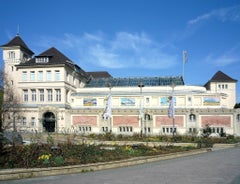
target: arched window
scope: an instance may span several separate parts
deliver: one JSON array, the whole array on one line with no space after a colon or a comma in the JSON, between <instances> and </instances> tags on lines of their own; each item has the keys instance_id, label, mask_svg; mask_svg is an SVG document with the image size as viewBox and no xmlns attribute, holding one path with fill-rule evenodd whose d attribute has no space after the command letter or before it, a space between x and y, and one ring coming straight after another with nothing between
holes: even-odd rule
<instances>
[{"instance_id":1,"label":"arched window","mask_svg":"<svg viewBox=\"0 0 240 184\"><path fill-rule=\"evenodd\" d=\"M240 121L240 113L239 115L238 113L236 118L239 123Z\"/></svg>"},{"instance_id":2,"label":"arched window","mask_svg":"<svg viewBox=\"0 0 240 184\"><path fill-rule=\"evenodd\" d=\"M151 120L151 116L149 114L145 114L144 117L144 119L148 121L149 120Z\"/></svg>"},{"instance_id":3,"label":"arched window","mask_svg":"<svg viewBox=\"0 0 240 184\"><path fill-rule=\"evenodd\" d=\"M191 122L195 122L196 120L196 115L194 114L190 114L189 117L189 121Z\"/></svg>"}]
</instances>

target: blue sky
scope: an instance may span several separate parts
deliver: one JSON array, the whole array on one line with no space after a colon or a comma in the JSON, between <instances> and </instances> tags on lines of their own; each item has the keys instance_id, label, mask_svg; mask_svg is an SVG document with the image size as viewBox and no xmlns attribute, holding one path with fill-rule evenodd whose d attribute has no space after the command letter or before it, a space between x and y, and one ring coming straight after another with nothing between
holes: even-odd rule
<instances>
[{"instance_id":1,"label":"blue sky","mask_svg":"<svg viewBox=\"0 0 240 184\"><path fill-rule=\"evenodd\" d=\"M1 14L0 19L0 45L5 44L16 35L19 26L19 32L21 37L25 42L37 55L51 47L55 47L86 71L107 71L114 77L172 76L178 76L182 75L183 60L182 55L183 50L188 51L188 61L184 66L184 77L186 85L204 85L219 70L225 73L236 80L240 80L240 0L33 0L9 0L1 2L0 10ZM238 102L240 102L240 88L238 83L237 88Z\"/></svg>"}]
</instances>

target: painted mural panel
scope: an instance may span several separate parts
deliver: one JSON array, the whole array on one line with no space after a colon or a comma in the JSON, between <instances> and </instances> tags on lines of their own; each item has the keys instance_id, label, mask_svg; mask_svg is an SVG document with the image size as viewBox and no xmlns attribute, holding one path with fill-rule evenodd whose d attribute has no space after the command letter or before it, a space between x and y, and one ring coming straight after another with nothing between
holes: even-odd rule
<instances>
[{"instance_id":1,"label":"painted mural panel","mask_svg":"<svg viewBox=\"0 0 240 184\"><path fill-rule=\"evenodd\" d=\"M122 98L120 99L121 103L121 106L135 106L135 102L136 103L134 98Z\"/></svg>"},{"instance_id":2,"label":"painted mural panel","mask_svg":"<svg viewBox=\"0 0 240 184\"><path fill-rule=\"evenodd\" d=\"M203 105L208 106L219 106L220 104L220 98L218 97L203 97Z\"/></svg>"},{"instance_id":3,"label":"painted mural panel","mask_svg":"<svg viewBox=\"0 0 240 184\"><path fill-rule=\"evenodd\" d=\"M202 128L206 127L206 125L214 126L218 126L231 127L231 116L201 116L202 127L204 127Z\"/></svg>"},{"instance_id":4,"label":"painted mural panel","mask_svg":"<svg viewBox=\"0 0 240 184\"><path fill-rule=\"evenodd\" d=\"M163 106L169 106L169 97L160 97L160 105ZM175 106L176 104L176 97L173 97L174 103Z\"/></svg>"},{"instance_id":5,"label":"painted mural panel","mask_svg":"<svg viewBox=\"0 0 240 184\"><path fill-rule=\"evenodd\" d=\"M97 101L96 98L84 98L83 101L83 105L86 106L96 106L97 105Z\"/></svg>"},{"instance_id":6,"label":"painted mural panel","mask_svg":"<svg viewBox=\"0 0 240 184\"><path fill-rule=\"evenodd\" d=\"M113 119L113 126L126 126L139 127L139 117L137 116L114 116Z\"/></svg>"},{"instance_id":7,"label":"painted mural panel","mask_svg":"<svg viewBox=\"0 0 240 184\"><path fill-rule=\"evenodd\" d=\"M75 125L90 125L97 126L97 116L72 116L72 124Z\"/></svg>"},{"instance_id":8,"label":"painted mural panel","mask_svg":"<svg viewBox=\"0 0 240 184\"><path fill-rule=\"evenodd\" d=\"M156 127L165 126L169 126L173 125L173 119L168 117L169 116L156 116ZM184 117L182 116L175 116L175 125L179 127L183 127L184 125Z\"/></svg>"}]
</instances>

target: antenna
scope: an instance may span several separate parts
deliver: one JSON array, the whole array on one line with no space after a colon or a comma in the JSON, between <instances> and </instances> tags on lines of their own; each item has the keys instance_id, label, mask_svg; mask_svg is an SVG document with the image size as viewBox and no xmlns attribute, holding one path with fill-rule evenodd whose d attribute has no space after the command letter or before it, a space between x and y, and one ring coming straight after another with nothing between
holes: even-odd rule
<instances>
[{"instance_id":1,"label":"antenna","mask_svg":"<svg viewBox=\"0 0 240 184\"><path fill-rule=\"evenodd\" d=\"M20 32L20 27L18 23L17 30L17 36L19 36Z\"/></svg>"}]
</instances>

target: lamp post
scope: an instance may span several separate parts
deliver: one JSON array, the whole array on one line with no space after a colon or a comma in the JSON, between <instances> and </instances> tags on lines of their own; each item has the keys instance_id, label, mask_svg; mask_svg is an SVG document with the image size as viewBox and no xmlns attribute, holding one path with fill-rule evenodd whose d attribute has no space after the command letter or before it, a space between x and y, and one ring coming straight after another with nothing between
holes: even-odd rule
<instances>
[{"instance_id":1,"label":"lamp post","mask_svg":"<svg viewBox=\"0 0 240 184\"><path fill-rule=\"evenodd\" d=\"M143 122L142 121L142 108L143 110L142 105L142 89L144 86L144 85L141 81L138 85L138 86L140 89L140 109L139 109L140 123L141 130L140 133L142 137Z\"/></svg>"}]
</instances>

